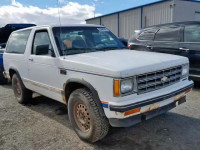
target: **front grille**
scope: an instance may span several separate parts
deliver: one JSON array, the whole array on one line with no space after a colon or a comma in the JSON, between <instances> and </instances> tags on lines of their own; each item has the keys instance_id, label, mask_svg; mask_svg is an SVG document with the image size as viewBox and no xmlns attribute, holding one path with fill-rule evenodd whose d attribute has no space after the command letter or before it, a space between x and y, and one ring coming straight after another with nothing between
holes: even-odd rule
<instances>
[{"instance_id":1,"label":"front grille","mask_svg":"<svg viewBox=\"0 0 200 150\"><path fill-rule=\"evenodd\" d=\"M150 92L159 89L163 88L176 83L180 81L182 72L182 67L180 66L176 67L175 67L158 71L153 72L140 75L139 74L136 78L137 82L137 88L138 94L140 94Z\"/></svg>"}]
</instances>

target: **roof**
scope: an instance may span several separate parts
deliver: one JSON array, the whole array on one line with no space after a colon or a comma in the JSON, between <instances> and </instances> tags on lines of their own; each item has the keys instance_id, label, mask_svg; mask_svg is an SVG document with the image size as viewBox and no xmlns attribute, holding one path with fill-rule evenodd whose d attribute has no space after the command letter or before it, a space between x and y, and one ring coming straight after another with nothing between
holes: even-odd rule
<instances>
[{"instance_id":1,"label":"roof","mask_svg":"<svg viewBox=\"0 0 200 150\"><path fill-rule=\"evenodd\" d=\"M105 27L101 25L86 24L70 24L66 25L47 25L35 26L27 28L21 29L13 32L16 32L26 30L37 28L41 28L44 27L42 28L48 27L46 28L60 27Z\"/></svg>"},{"instance_id":2,"label":"roof","mask_svg":"<svg viewBox=\"0 0 200 150\"><path fill-rule=\"evenodd\" d=\"M200 24L200 21L186 21L184 22L176 22L172 23L162 24L151 26L144 28L143 27L144 31L146 29L153 28L156 27L154 28L159 27L166 26L175 25L173 26L180 25L189 25L196 24Z\"/></svg>"},{"instance_id":3,"label":"roof","mask_svg":"<svg viewBox=\"0 0 200 150\"><path fill-rule=\"evenodd\" d=\"M150 3L138 6L123 10L111 13L103 15L100 16L87 19L84 21L87 21L99 18L111 15L117 14L123 12L124 12L135 9L147 6L159 3L166 1L168 0L159 0L156 2ZM183 1L196 2L200 2L199 0L181 0Z\"/></svg>"}]
</instances>

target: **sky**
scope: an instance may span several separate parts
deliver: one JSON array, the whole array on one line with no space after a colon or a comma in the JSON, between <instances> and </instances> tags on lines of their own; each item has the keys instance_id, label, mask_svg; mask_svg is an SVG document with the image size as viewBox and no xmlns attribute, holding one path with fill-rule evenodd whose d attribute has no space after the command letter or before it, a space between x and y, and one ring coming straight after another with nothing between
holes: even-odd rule
<instances>
[{"instance_id":1,"label":"sky","mask_svg":"<svg viewBox=\"0 0 200 150\"><path fill-rule=\"evenodd\" d=\"M85 19L92 18L92 17L106 14L133 7L149 3L155 2L160 0L0 0L0 27L4 26L8 23L34 23L38 25L59 24L59 16L62 24L74 24L78 23L85 24Z\"/></svg>"}]
</instances>

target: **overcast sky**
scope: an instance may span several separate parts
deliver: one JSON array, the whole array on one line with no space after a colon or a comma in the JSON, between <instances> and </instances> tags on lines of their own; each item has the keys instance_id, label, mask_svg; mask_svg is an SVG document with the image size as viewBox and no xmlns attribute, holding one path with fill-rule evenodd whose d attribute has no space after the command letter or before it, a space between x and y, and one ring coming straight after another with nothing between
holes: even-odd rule
<instances>
[{"instance_id":1,"label":"overcast sky","mask_svg":"<svg viewBox=\"0 0 200 150\"><path fill-rule=\"evenodd\" d=\"M160 0L0 0L0 27L4 26L8 23L34 23L38 25L53 24L59 24L59 17L58 12L60 12L61 24L84 23L85 23L85 19L91 18L95 16L102 15L129 8L145 4L154 2Z\"/></svg>"}]
</instances>

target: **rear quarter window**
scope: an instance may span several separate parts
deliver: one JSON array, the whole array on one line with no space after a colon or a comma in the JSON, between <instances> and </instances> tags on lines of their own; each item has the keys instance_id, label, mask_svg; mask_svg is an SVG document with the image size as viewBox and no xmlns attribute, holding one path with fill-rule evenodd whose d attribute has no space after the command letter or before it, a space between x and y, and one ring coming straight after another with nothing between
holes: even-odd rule
<instances>
[{"instance_id":1,"label":"rear quarter window","mask_svg":"<svg viewBox=\"0 0 200 150\"><path fill-rule=\"evenodd\" d=\"M146 40L150 41L154 39L155 34L157 30L155 29L149 29L151 30L146 30L139 35L138 39L141 40Z\"/></svg>"},{"instance_id":2,"label":"rear quarter window","mask_svg":"<svg viewBox=\"0 0 200 150\"><path fill-rule=\"evenodd\" d=\"M6 49L7 54L8 53L23 54L24 54L26 47L26 45L28 40L29 34L30 36L31 29L29 30L19 31L12 34L10 38L9 39Z\"/></svg>"},{"instance_id":3,"label":"rear quarter window","mask_svg":"<svg viewBox=\"0 0 200 150\"><path fill-rule=\"evenodd\" d=\"M172 27L163 27L156 33L155 37L155 41L171 41L176 42L180 41L180 31L181 27L174 26Z\"/></svg>"}]
</instances>

